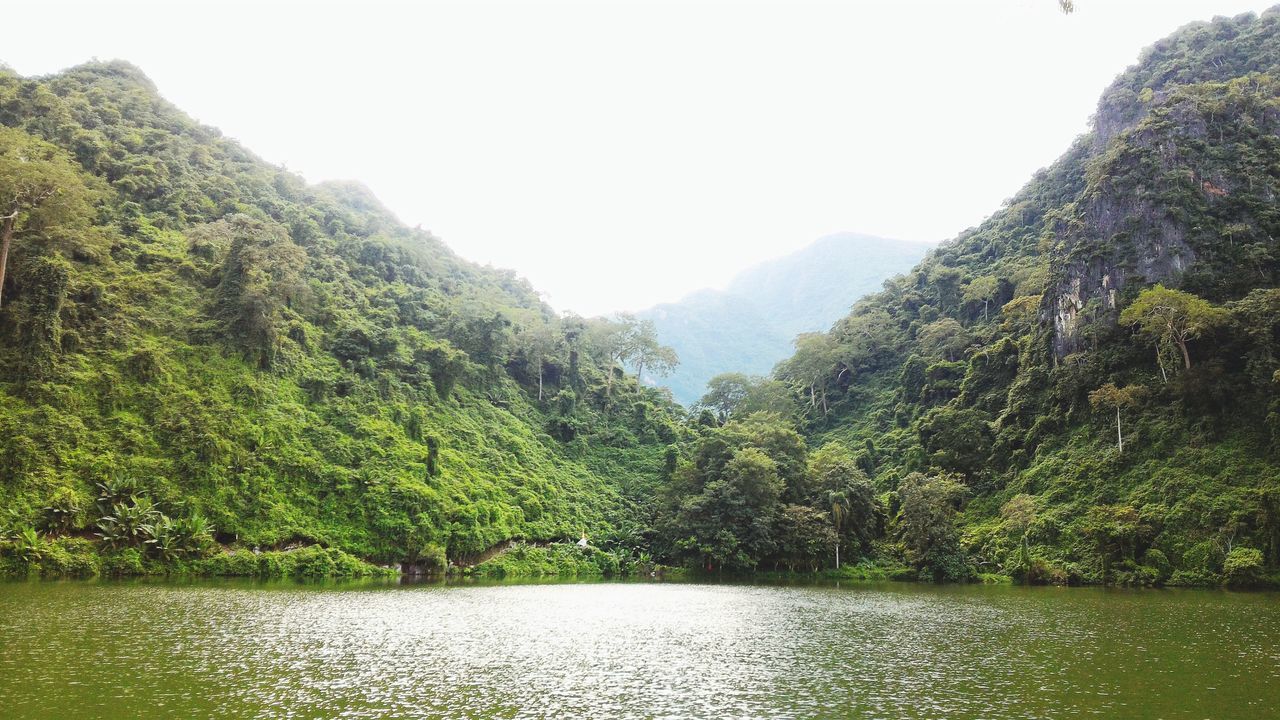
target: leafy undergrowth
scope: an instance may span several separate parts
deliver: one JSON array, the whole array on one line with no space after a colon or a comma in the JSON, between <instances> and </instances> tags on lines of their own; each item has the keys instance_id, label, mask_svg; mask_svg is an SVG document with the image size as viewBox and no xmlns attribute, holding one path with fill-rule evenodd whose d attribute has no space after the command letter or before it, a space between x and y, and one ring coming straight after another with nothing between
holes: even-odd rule
<instances>
[{"instance_id":1,"label":"leafy undergrowth","mask_svg":"<svg viewBox=\"0 0 1280 720\"><path fill-rule=\"evenodd\" d=\"M670 578L672 569L654 564L646 554L633 555L618 551L607 551L593 546L581 547L573 543L551 543L543 545L516 543L504 552L463 571L468 576L493 579L536 578L609 578L660 575Z\"/></svg>"},{"instance_id":2,"label":"leafy undergrowth","mask_svg":"<svg viewBox=\"0 0 1280 720\"><path fill-rule=\"evenodd\" d=\"M111 549L84 538L61 537L30 546L14 542L0 545L0 577L68 577L73 578L163 576L242 577L269 579L363 578L398 574L398 570L372 564L338 549L312 545L292 549L257 552L241 548L213 550L201 557L166 560L148 556L142 549L134 547Z\"/></svg>"},{"instance_id":3,"label":"leafy undergrowth","mask_svg":"<svg viewBox=\"0 0 1280 720\"><path fill-rule=\"evenodd\" d=\"M583 548L571 543L553 543L539 546L524 544L513 545L509 550L464 571L473 576L487 578L532 578L547 577L594 578L621 575L621 563L618 557L594 547Z\"/></svg>"}]
</instances>

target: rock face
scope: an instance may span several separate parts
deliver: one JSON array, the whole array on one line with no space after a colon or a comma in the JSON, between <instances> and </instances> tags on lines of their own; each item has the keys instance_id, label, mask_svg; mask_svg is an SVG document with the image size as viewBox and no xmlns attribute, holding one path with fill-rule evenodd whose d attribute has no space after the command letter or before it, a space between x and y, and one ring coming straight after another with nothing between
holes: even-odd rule
<instances>
[{"instance_id":1,"label":"rock face","mask_svg":"<svg viewBox=\"0 0 1280 720\"><path fill-rule=\"evenodd\" d=\"M1157 283L1194 286L1188 289L1213 296L1215 287L1195 287L1196 265L1208 261L1217 275L1254 253L1270 256L1270 230L1278 187L1274 169L1280 143L1280 113L1275 106L1275 80L1257 73L1249 74L1231 58L1213 58L1204 63L1159 62L1172 51L1167 41L1152 48L1142 64L1121 76L1101 101L1079 170L1086 184L1081 195L1053 225L1052 274L1042 302L1042 319L1052 327L1053 348L1059 358L1081 349L1081 324L1090 321L1111 322L1126 299L1126 289ZM1192 36L1229 37L1245 46L1275 33L1278 15L1273 11L1260 18L1221 20L1190 28Z\"/></svg>"}]
</instances>

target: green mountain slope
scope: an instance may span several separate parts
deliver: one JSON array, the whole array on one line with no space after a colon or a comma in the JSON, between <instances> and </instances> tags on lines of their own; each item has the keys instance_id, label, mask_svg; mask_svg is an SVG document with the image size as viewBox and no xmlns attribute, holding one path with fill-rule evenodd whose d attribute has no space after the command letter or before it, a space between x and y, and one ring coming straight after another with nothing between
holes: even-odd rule
<instances>
[{"instance_id":1,"label":"green mountain slope","mask_svg":"<svg viewBox=\"0 0 1280 720\"><path fill-rule=\"evenodd\" d=\"M312 185L263 161L167 104L138 70L124 63L93 63L50 77L28 79L0 71L0 194L7 198L53 177L49 196L30 195L16 214L0 324L0 527L95 540L107 525L155 505L170 519L201 517L225 544L269 547L319 543L378 561L438 561L472 555L507 539L549 540L589 533L603 542L646 498L673 430L670 403L612 367L609 322L559 318L514 274L464 262L430 234L404 227L358 184ZM105 552L138 545L131 536L103 538Z\"/></svg>"},{"instance_id":2,"label":"green mountain slope","mask_svg":"<svg viewBox=\"0 0 1280 720\"><path fill-rule=\"evenodd\" d=\"M878 289L885 280L908 269L923 257L928 245L847 233L824 237L797 252L749 269L736 276L725 290L703 290L676 303L662 304L637 315L654 322L660 341L676 349L681 364L658 383L671 389L676 400L690 406L705 392L708 379L722 372L739 372L751 375L767 375L778 361L792 353L794 338L800 333L824 330L845 313L854 300Z\"/></svg>"},{"instance_id":3,"label":"green mountain slope","mask_svg":"<svg viewBox=\"0 0 1280 720\"><path fill-rule=\"evenodd\" d=\"M1150 581L1157 578L1194 582L1238 571L1242 563L1280 564L1280 428L1277 344L1280 340L1280 51L1280 10L1191 25L1151 48L1105 92L1090 132L985 222L940 247L912 271L861 302L827 334L813 338L776 373L804 398L804 427L811 443L836 440L854 449L888 499L889 535L907 559L945 575L962 572L948 560L961 550L971 567L1020 574L1032 579ZM934 493L959 504L958 534L923 535L908 527L900 504L932 480L957 479L959 488Z\"/></svg>"}]
</instances>

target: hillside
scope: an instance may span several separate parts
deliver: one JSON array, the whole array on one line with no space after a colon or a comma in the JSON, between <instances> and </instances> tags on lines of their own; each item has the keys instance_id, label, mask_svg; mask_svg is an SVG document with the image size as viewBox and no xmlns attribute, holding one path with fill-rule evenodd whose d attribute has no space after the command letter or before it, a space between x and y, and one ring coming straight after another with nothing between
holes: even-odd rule
<instances>
[{"instance_id":1,"label":"hillside","mask_svg":"<svg viewBox=\"0 0 1280 720\"><path fill-rule=\"evenodd\" d=\"M911 272L892 281L780 366L776 377L804 397L802 427L811 444L835 440L858 451L858 461L885 496L889 533L899 556L940 577L959 577L976 567L1035 580L1196 583L1280 564L1279 358L1280 302L1280 10L1190 25L1147 50L1102 96L1091 130L987 221L939 247ZM907 501L934 511L932 528L914 527Z\"/></svg>"},{"instance_id":2,"label":"hillside","mask_svg":"<svg viewBox=\"0 0 1280 720\"><path fill-rule=\"evenodd\" d=\"M1014 578L1023 582L1216 585L1280 584L1280 202L1280 8L1265 13L1190 25L1146 51L1103 95L1091 130L985 222L934 249L919 265L859 302L829 332L805 334L768 380L722 375L702 403L693 436L682 443L656 516L658 552L700 567L817 569L844 552L843 577L914 577L942 580Z\"/></svg>"},{"instance_id":3,"label":"hillside","mask_svg":"<svg viewBox=\"0 0 1280 720\"><path fill-rule=\"evenodd\" d=\"M603 544L643 501L674 431L672 406L657 392L641 388L613 365L619 329L607 321L557 317L515 274L462 261L434 236L403 226L358 184L309 185L193 120L165 101L136 67L113 62L87 64L50 77L26 78L0 71L0 195L17 203L3 230L12 240L0 315L0 536L16 538L19 555L57 557L39 538L53 538L136 570L139 547L160 561L181 558L189 543L265 549L317 544L376 561L438 565L513 538L552 540L589 533Z\"/></svg>"},{"instance_id":4,"label":"hillside","mask_svg":"<svg viewBox=\"0 0 1280 720\"><path fill-rule=\"evenodd\" d=\"M654 379L671 390L677 401L690 406L705 392L708 379L723 372L738 372L750 375L767 375L776 363L793 352L793 341L798 334L828 329L834 321L845 314L854 300L879 289L885 280L910 268L923 257L928 245L847 233L824 237L796 252L745 270L734 278L724 290L703 290L674 303L660 305L636 315L654 322L660 342L676 349L681 363L668 377Z\"/></svg>"},{"instance_id":5,"label":"hillside","mask_svg":"<svg viewBox=\"0 0 1280 720\"><path fill-rule=\"evenodd\" d=\"M1280 585L1280 10L1190 25L1150 48L1104 92L1089 132L978 227L963 232L859 300L852 282L885 255L848 251L867 239L837 237L691 301L680 330L715 349L751 359L777 318L812 319L857 300L826 332L803 332L769 378L733 372L731 361L680 349L701 373L718 374L691 414L622 370L669 366L675 337L641 320L559 317L515 274L466 263L430 234L404 227L358 184L308 185L173 109L135 67L97 62L46 78L0 77L0 209L0 574L193 573L322 575L373 571L359 562L473 565L475 575L611 574L670 562L705 572L833 569L838 577L1083 583ZM555 541L584 534L595 544L586 550Z\"/></svg>"}]
</instances>

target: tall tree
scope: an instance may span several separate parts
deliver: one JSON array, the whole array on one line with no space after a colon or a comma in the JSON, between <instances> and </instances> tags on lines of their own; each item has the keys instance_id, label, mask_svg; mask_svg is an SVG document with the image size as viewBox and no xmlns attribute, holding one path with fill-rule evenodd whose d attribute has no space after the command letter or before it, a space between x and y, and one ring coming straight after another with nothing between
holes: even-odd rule
<instances>
[{"instance_id":1,"label":"tall tree","mask_svg":"<svg viewBox=\"0 0 1280 720\"><path fill-rule=\"evenodd\" d=\"M963 291L963 300L967 303L982 303L983 321L987 320L990 302L995 298L999 289L999 281L995 276L985 275L972 279L965 287Z\"/></svg>"},{"instance_id":2,"label":"tall tree","mask_svg":"<svg viewBox=\"0 0 1280 720\"><path fill-rule=\"evenodd\" d=\"M777 374L792 383L794 389L803 396L807 393L811 409L821 408L824 415L829 411L826 392L826 382L834 370L838 349L832 337L828 333L802 333L795 338L795 355L778 366Z\"/></svg>"},{"instance_id":3,"label":"tall tree","mask_svg":"<svg viewBox=\"0 0 1280 720\"><path fill-rule=\"evenodd\" d=\"M655 326L652 320L638 320L631 324L627 342L629 346L628 356L635 368L637 380L642 382L645 369L665 377L678 365L679 360L674 348L662 345L658 340Z\"/></svg>"},{"instance_id":4,"label":"tall tree","mask_svg":"<svg viewBox=\"0 0 1280 720\"><path fill-rule=\"evenodd\" d=\"M832 441L827 443L810 455L808 462L808 474L811 493L809 500L812 504L829 508L837 540L836 549L836 568L840 566L839 553L839 541L847 535L857 544L859 550L865 551L878 532L877 519L878 509L873 487L851 451L844 444Z\"/></svg>"},{"instance_id":5,"label":"tall tree","mask_svg":"<svg viewBox=\"0 0 1280 720\"><path fill-rule=\"evenodd\" d=\"M84 216L88 209L88 192L77 167L65 152L20 130L0 126L0 294L3 290L11 247L15 238L28 233L37 234L48 227Z\"/></svg>"},{"instance_id":6,"label":"tall tree","mask_svg":"<svg viewBox=\"0 0 1280 720\"><path fill-rule=\"evenodd\" d=\"M272 221L255 219L246 215L235 215L217 224L225 224L232 238L216 291L216 313L223 321L227 337L239 343L265 367L270 366L280 339L285 310L307 290L301 275L307 256L302 248L293 243L284 227Z\"/></svg>"},{"instance_id":7,"label":"tall tree","mask_svg":"<svg viewBox=\"0 0 1280 720\"><path fill-rule=\"evenodd\" d=\"M1164 287L1158 284L1153 287L1142 291L1134 302L1121 313L1120 322L1137 328L1139 334L1154 341L1157 349L1157 360L1165 381L1169 375L1165 358L1175 349L1180 353L1184 368L1189 370L1192 366L1188 343L1210 329L1224 322L1229 316L1226 311L1193 294Z\"/></svg>"},{"instance_id":8,"label":"tall tree","mask_svg":"<svg viewBox=\"0 0 1280 720\"><path fill-rule=\"evenodd\" d=\"M711 378L707 383L707 391L695 405L696 409L706 409L712 411L721 423L725 423L737 410L745 400L749 391L750 378L742 373L731 372L717 375Z\"/></svg>"},{"instance_id":9,"label":"tall tree","mask_svg":"<svg viewBox=\"0 0 1280 720\"><path fill-rule=\"evenodd\" d=\"M1141 385L1131 385L1124 388L1119 388L1113 383L1108 383L1089 393L1090 404L1096 409L1113 409L1115 413L1118 451L1123 453L1124 443L1124 438L1121 425L1121 409L1132 407L1140 402L1147 392L1146 387Z\"/></svg>"},{"instance_id":10,"label":"tall tree","mask_svg":"<svg viewBox=\"0 0 1280 720\"><path fill-rule=\"evenodd\" d=\"M548 359L556 357L566 344L566 336L558 322L551 321L543 322L534 321L531 325L522 328L517 337L517 342L522 348L531 363L535 365L537 373L538 398L540 402L544 397L544 379L545 365Z\"/></svg>"},{"instance_id":11,"label":"tall tree","mask_svg":"<svg viewBox=\"0 0 1280 720\"><path fill-rule=\"evenodd\" d=\"M1014 496L1001 507L1001 517L1009 531L1018 536L1020 545L1020 556L1024 571L1030 559L1029 544L1029 537L1030 529L1038 517L1035 501L1033 497L1025 493Z\"/></svg>"},{"instance_id":12,"label":"tall tree","mask_svg":"<svg viewBox=\"0 0 1280 720\"><path fill-rule=\"evenodd\" d=\"M637 320L634 316L627 314L619 314L613 319L596 318L589 321L586 334L587 343L606 373L606 397L610 397L617 367L624 364L630 359L633 346L631 339Z\"/></svg>"},{"instance_id":13,"label":"tall tree","mask_svg":"<svg viewBox=\"0 0 1280 720\"><path fill-rule=\"evenodd\" d=\"M838 491L829 492L828 499L835 532L835 543L834 547L835 557L835 569L840 569L840 545L839 540L844 522L848 514L849 500L846 493Z\"/></svg>"},{"instance_id":14,"label":"tall tree","mask_svg":"<svg viewBox=\"0 0 1280 720\"><path fill-rule=\"evenodd\" d=\"M967 488L949 476L926 476L920 473L914 473L903 479L897 490L901 505L898 529L909 558L916 566L937 580L961 580L969 574L959 542L959 533L955 525L957 506L967 494Z\"/></svg>"}]
</instances>

